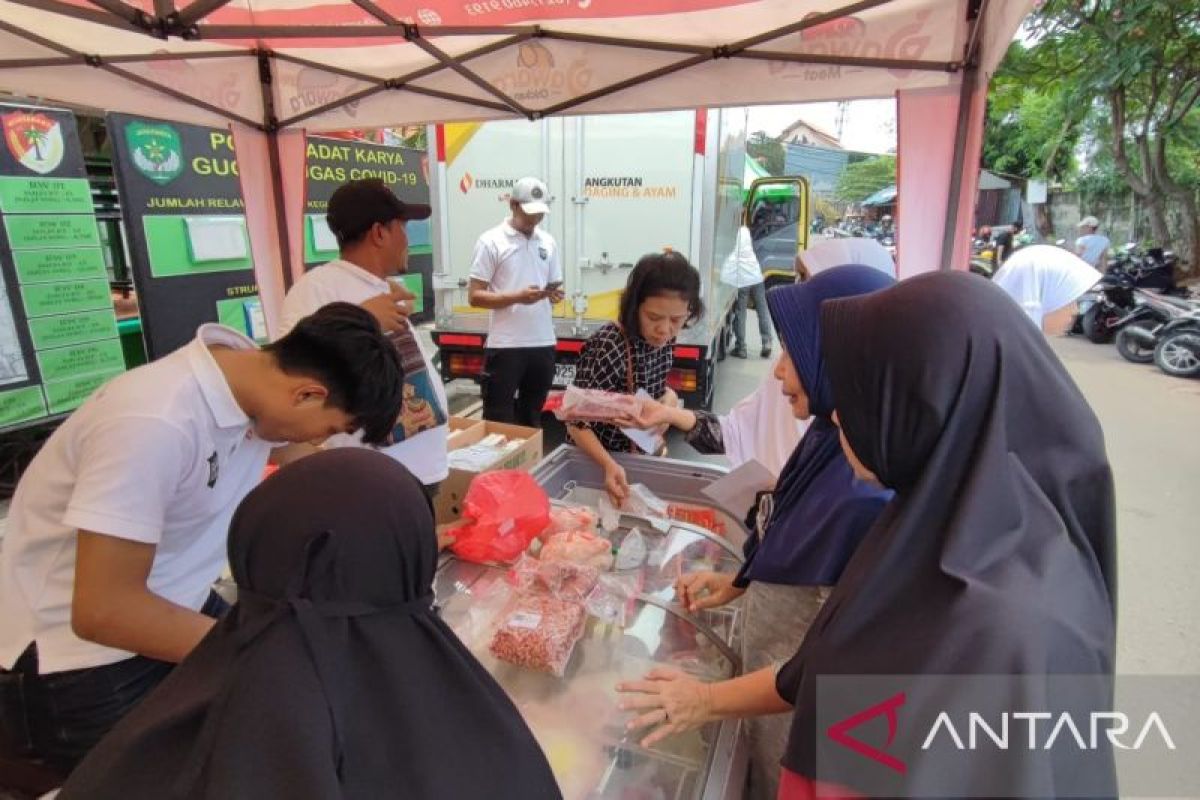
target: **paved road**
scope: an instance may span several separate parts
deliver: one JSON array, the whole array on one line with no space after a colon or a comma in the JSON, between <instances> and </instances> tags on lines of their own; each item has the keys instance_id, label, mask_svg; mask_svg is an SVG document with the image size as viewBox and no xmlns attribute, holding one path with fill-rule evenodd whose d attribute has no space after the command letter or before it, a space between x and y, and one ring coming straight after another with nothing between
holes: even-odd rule
<instances>
[{"instance_id":1,"label":"paved road","mask_svg":"<svg viewBox=\"0 0 1200 800\"><path fill-rule=\"evenodd\" d=\"M1103 426L1117 484L1119 531L1119 627L1118 670L1127 673L1156 674L1200 674L1200 534L1200 380L1185 381L1168 377L1153 366L1132 365L1121 359L1112 346L1095 345L1076 337L1054 340L1053 346L1091 403ZM731 359L722 364L715 407L723 411L751 390L767 367L767 362L753 357L746 361ZM672 456L699 458L681 440L671 441Z\"/></svg>"}]
</instances>

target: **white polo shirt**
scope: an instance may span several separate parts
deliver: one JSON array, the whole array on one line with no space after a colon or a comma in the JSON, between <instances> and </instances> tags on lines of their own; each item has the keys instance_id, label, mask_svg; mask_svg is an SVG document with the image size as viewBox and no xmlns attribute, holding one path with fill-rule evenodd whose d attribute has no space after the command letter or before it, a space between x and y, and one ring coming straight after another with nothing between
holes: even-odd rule
<instances>
[{"instance_id":1,"label":"white polo shirt","mask_svg":"<svg viewBox=\"0 0 1200 800\"><path fill-rule=\"evenodd\" d=\"M37 641L40 671L46 673L112 664L133 654L76 638L70 624L78 529L157 546L146 586L173 603L199 611L226 562L226 538L231 515L244 496L260 481L272 444L256 437L207 346L217 345L246 350L257 349L252 340L229 328L210 323L199 328L195 341L163 358L119 376L102 386L54 432L22 476L10 507L7 531L0 549L0 667L11 668L30 642Z\"/></svg>"},{"instance_id":2,"label":"white polo shirt","mask_svg":"<svg viewBox=\"0 0 1200 800\"><path fill-rule=\"evenodd\" d=\"M312 269L299 279L288 292L283 303L282 320L279 336L286 335L299 320L334 302L348 302L356 305L391 290L389 282L350 262L338 259ZM444 424L388 447L379 449L405 466L424 484L433 485L448 477L448 424ZM449 410L444 385L419 337L412 331L424 359L431 384L443 408ZM360 432L353 435L338 434L325 441L325 447L363 446Z\"/></svg>"},{"instance_id":3,"label":"white polo shirt","mask_svg":"<svg viewBox=\"0 0 1200 800\"><path fill-rule=\"evenodd\" d=\"M551 235L538 227L530 237L516 231L507 220L480 236L474 250L470 277L488 283L491 290L505 293L514 292L533 286L542 287L564 280L557 244ZM552 346L556 343L552 307L548 298L531 305L517 304L491 312L489 335L486 344L487 348L514 348Z\"/></svg>"}]
</instances>

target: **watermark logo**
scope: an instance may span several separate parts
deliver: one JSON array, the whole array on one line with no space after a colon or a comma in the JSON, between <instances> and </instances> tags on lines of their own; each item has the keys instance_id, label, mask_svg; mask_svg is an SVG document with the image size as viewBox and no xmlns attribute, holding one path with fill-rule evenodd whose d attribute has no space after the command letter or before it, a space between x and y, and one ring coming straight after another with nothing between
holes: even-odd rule
<instances>
[{"instance_id":1,"label":"watermark logo","mask_svg":"<svg viewBox=\"0 0 1200 800\"><path fill-rule=\"evenodd\" d=\"M295 78L295 92L288 100L292 113L296 114L336 103L348 95L354 87L349 80L330 73L305 67L297 72ZM359 101L352 101L341 106L349 117L356 118Z\"/></svg>"},{"instance_id":2,"label":"watermark logo","mask_svg":"<svg viewBox=\"0 0 1200 800\"><path fill-rule=\"evenodd\" d=\"M551 50L540 42L527 42L519 45L514 68L495 77L492 82L502 91L510 95L519 102L557 99L577 96L587 91L593 81L593 72L587 59L577 58L566 64L559 64Z\"/></svg>"},{"instance_id":3,"label":"watermark logo","mask_svg":"<svg viewBox=\"0 0 1200 800\"><path fill-rule=\"evenodd\" d=\"M900 692L891 697L828 727L827 736L833 741L900 774L904 774L908 771L905 762L886 752L850 735L850 731L882 715L886 717L888 725L888 734L885 748L893 745L899 725L897 711L906 701L906 693Z\"/></svg>"}]
</instances>

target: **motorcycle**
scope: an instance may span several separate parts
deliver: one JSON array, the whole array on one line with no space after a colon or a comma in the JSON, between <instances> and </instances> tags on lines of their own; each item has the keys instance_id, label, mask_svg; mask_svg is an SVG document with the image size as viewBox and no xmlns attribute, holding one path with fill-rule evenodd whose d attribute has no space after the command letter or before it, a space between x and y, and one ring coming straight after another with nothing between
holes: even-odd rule
<instances>
[{"instance_id":1,"label":"motorcycle","mask_svg":"<svg viewBox=\"0 0 1200 800\"><path fill-rule=\"evenodd\" d=\"M1113 325L1117 331L1115 342L1116 349L1121 356L1132 363L1151 363L1154 359L1154 352L1161 330L1171 321L1187 315L1200 307L1188 301L1135 289L1135 308Z\"/></svg>"},{"instance_id":2,"label":"motorcycle","mask_svg":"<svg viewBox=\"0 0 1200 800\"><path fill-rule=\"evenodd\" d=\"M996 255L994 242L989 238L975 238L972 243L972 252L969 264L970 272L980 275L986 278L992 278L995 272L995 259Z\"/></svg>"},{"instance_id":3,"label":"motorcycle","mask_svg":"<svg viewBox=\"0 0 1200 800\"><path fill-rule=\"evenodd\" d=\"M1155 363L1163 372L1176 377L1192 378L1200 377L1200 311L1192 311L1187 314L1171 321L1164 325L1159 334L1153 357Z\"/></svg>"},{"instance_id":4,"label":"motorcycle","mask_svg":"<svg viewBox=\"0 0 1200 800\"><path fill-rule=\"evenodd\" d=\"M1154 289L1165 295L1187 297L1187 290L1175 285L1174 274L1177 258L1173 252L1154 247L1141 254L1134 245L1127 245L1118 253L1098 284L1080 299L1078 317L1072 330L1082 334L1095 344L1109 342L1117 332L1117 323L1135 309L1134 289Z\"/></svg>"}]
</instances>

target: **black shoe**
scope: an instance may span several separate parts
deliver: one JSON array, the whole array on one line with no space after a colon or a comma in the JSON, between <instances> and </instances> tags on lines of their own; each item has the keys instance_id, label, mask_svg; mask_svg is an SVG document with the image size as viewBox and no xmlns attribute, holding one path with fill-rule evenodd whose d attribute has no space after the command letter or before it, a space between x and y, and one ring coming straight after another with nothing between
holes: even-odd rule
<instances>
[{"instance_id":1,"label":"black shoe","mask_svg":"<svg viewBox=\"0 0 1200 800\"><path fill-rule=\"evenodd\" d=\"M763 346L760 352L760 357L764 359L769 358L772 353L772 347L768 344Z\"/></svg>"},{"instance_id":2,"label":"black shoe","mask_svg":"<svg viewBox=\"0 0 1200 800\"><path fill-rule=\"evenodd\" d=\"M737 347L731 351L730 355L734 357L744 359L748 358L747 350L743 347Z\"/></svg>"}]
</instances>

